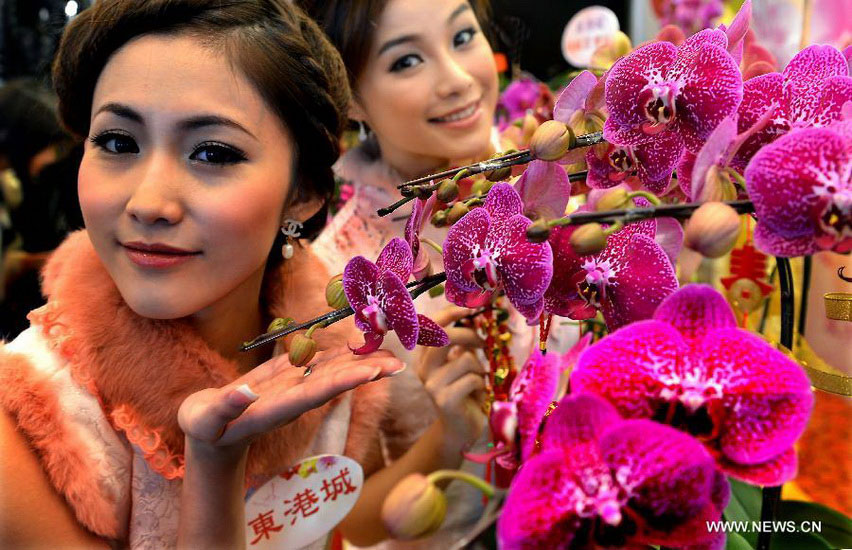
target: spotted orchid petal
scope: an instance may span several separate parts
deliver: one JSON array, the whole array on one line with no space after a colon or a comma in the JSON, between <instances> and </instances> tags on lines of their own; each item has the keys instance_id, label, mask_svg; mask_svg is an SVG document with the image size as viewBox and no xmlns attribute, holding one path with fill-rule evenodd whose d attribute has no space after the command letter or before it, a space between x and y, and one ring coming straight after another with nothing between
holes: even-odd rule
<instances>
[{"instance_id":1,"label":"spotted orchid petal","mask_svg":"<svg viewBox=\"0 0 852 550\"><path fill-rule=\"evenodd\" d=\"M362 256L356 256L345 265L343 276L343 285L344 293L355 314L355 323L359 330L366 332L372 329L361 312L368 307L368 296L374 296L377 292L376 286L379 276L379 270L377 266Z\"/></svg>"},{"instance_id":2,"label":"spotted orchid petal","mask_svg":"<svg viewBox=\"0 0 852 550\"><path fill-rule=\"evenodd\" d=\"M730 146L737 136L737 121L736 114L723 119L709 136L704 144L696 155L691 176L690 175L691 187L688 196L695 200L702 195L706 181L706 177L711 168L715 166L722 166L726 164L726 156Z\"/></svg>"},{"instance_id":3,"label":"spotted orchid petal","mask_svg":"<svg viewBox=\"0 0 852 550\"><path fill-rule=\"evenodd\" d=\"M740 9L735 16L729 28L725 29L728 45L727 49L732 55L738 64L741 62L743 54L743 48L745 36L749 29L752 15L752 9L751 0L746 0L742 5ZM740 55L733 55L738 51Z\"/></svg>"},{"instance_id":4,"label":"spotted orchid petal","mask_svg":"<svg viewBox=\"0 0 852 550\"><path fill-rule=\"evenodd\" d=\"M677 131L681 136L687 149L696 153L710 134L725 118L736 112L743 95L741 74L733 58L721 47L706 42L696 49L692 55L679 55L669 72L669 79L683 83L679 93L681 101L678 105ZM687 48L688 40L682 48Z\"/></svg>"},{"instance_id":5,"label":"spotted orchid petal","mask_svg":"<svg viewBox=\"0 0 852 550\"><path fill-rule=\"evenodd\" d=\"M782 74L784 81L784 86L782 98L782 108L791 122L812 121L816 114L819 101L819 93L826 80L834 76L849 76L849 70L847 62L842 53L832 46L824 45L812 45L799 52L788 64Z\"/></svg>"},{"instance_id":6,"label":"spotted orchid petal","mask_svg":"<svg viewBox=\"0 0 852 550\"><path fill-rule=\"evenodd\" d=\"M599 189L612 187L635 176L643 188L655 194L663 194L668 188L672 177L672 173L684 150L683 142L679 135L670 131L664 131L651 140L635 146L626 146L610 145L605 148L592 148L585 154L588 170L587 185L594 189ZM603 159L598 155L604 154Z\"/></svg>"},{"instance_id":7,"label":"spotted orchid petal","mask_svg":"<svg viewBox=\"0 0 852 550\"><path fill-rule=\"evenodd\" d=\"M403 239L396 237L389 241L381 251L376 263L380 273L389 272L394 273L403 283L407 282L412 272L413 260L411 248Z\"/></svg>"},{"instance_id":8,"label":"spotted orchid petal","mask_svg":"<svg viewBox=\"0 0 852 550\"><path fill-rule=\"evenodd\" d=\"M540 160L532 160L515 185L515 189L521 197L524 207L523 214L532 219L543 218L552 219L564 216L564 211L570 197L572 187L566 172L559 164Z\"/></svg>"},{"instance_id":9,"label":"spotted orchid petal","mask_svg":"<svg viewBox=\"0 0 852 550\"><path fill-rule=\"evenodd\" d=\"M804 128L791 132L759 151L745 170L747 188L758 217L755 240L760 249L771 254L783 256L796 256L807 255L825 249L844 251L852 247L852 150L849 137L844 137L839 129L851 121L823 128Z\"/></svg>"},{"instance_id":10,"label":"spotted orchid petal","mask_svg":"<svg viewBox=\"0 0 852 550\"><path fill-rule=\"evenodd\" d=\"M450 344L449 338L445 330L433 320L421 314L417 315L419 330L417 341L417 345L436 347L443 347Z\"/></svg>"},{"instance_id":11,"label":"spotted orchid petal","mask_svg":"<svg viewBox=\"0 0 852 550\"><path fill-rule=\"evenodd\" d=\"M546 420L541 435L541 450L561 449L568 451L575 447L584 445L596 441L602 432L613 425L621 422L622 418L616 409L609 402L589 393L574 393L571 398L565 397Z\"/></svg>"},{"instance_id":12,"label":"spotted orchid petal","mask_svg":"<svg viewBox=\"0 0 852 550\"><path fill-rule=\"evenodd\" d=\"M653 319L669 324L678 330L684 338L692 340L701 340L709 332L720 329L736 327L736 320L727 300L710 286L699 284L690 284L665 298L656 309Z\"/></svg>"},{"instance_id":13,"label":"spotted orchid petal","mask_svg":"<svg viewBox=\"0 0 852 550\"><path fill-rule=\"evenodd\" d=\"M815 109L813 121L815 126L826 126L835 121L841 120L843 116L842 111L843 105L852 99L852 77L846 76L835 76L826 79L820 92L816 109Z\"/></svg>"},{"instance_id":14,"label":"spotted orchid petal","mask_svg":"<svg viewBox=\"0 0 852 550\"><path fill-rule=\"evenodd\" d=\"M627 127L632 129L647 121L643 108L637 99L646 86L664 82L668 77L668 69L674 63L679 49L669 42L656 42L637 48L634 52L618 61L610 70L605 89L606 103L612 122L608 127ZM615 143L633 145L617 139ZM605 126L605 138L609 139Z\"/></svg>"},{"instance_id":15,"label":"spotted orchid petal","mask_svg":"<svg viewBox=\"0 0 852 550\"><path fill-rule=\"evenodd\" d=\"M468 213L450 228L444 243L444 268L447 278L447 288L451 286L463 293L479 290L478 286L464 277L462 267L469 260L484 246L490 225L490 215L482 208L477 208ZM453 303L464 306L465 304L454 301L455 295L448 293L447 298Z\"/></svg>"},{"instance_id":16,"label":"spotted orchid petal","mask_svg":"<svg viewBox=\"0 0 852 550\"><path fill-rule=\"evenodd\" d=\"M405 240L410 246L412 255L416 260L420 255L420 245L419 234L432 211L437 200L437 196L433 193L427 200L419 199L414 199L412 207L412 211L409 217L404 230L404 236Z\"/></svg>"},{"instance_id":17,"label":"spotted orchid petal","mask_svg":"<svg viewBox=\"0 0 852 550\"><path fill-rule=\"evenodd\" d=\"M364 333L365 343L361 346L357 348L352 348L350 345L350 350L356 355L363 355L371 353L379 349L384 339L383 335L373 332L368 331Z\"/></svg>"},{"instance_id":18,"label":"spotted orchid petal","mask_svg":"<svg viewBox=\"0 0 852 550\"><path fill-rule=\"evenodd\" d=\"M682 225L675 218L656 218L657 226L654 241L662 248L672 265L676 265L676 260L682 248L684 233Z\"/></svg>"},{"instance_id":19,"label":"spotted orchid petal","mask_svg":"<svg viewBox=\"0 0 852 550\"><path fill-rule=\"evenodd\" d=\"M554 353L543 354L537 349L532 352L510 387L509 398L511 402L515 404L521 449L521 460L525 461L533 454L541 423L551 403L556 397L563 368L561 357Z\"/></svg>"},{"instance_id":20,"label":"spotted orchid petal","mask_svg":"<svg viewBox=\"0 0 852 550\"><path fill-rule=\"evenodd\" d=\"M387 324L397 335L404 348L410 350L414 348L418 340L419 328L417 313L411 297L405 285L395 273L387 271L380 274L378 286L379 290L378 294L379 304L387 320Z\"/></svg>"},{"instance_id":21,"label":"spotted orchid petal","mask_svg":"<svg viewBox=\"0 0 852 550\"><path fill-rule=\"evenodd\" d=\"M507 183L497 183L490 189L484 203L483 208L489 215L491 224L498 224L518 214L522 214L524 206L520 196L513 186Z\"/></svg>"},{"instance_id":22,"label":"spotted orchid petal","mask_svg":"<svg viewBox=\"0 0 852 550\"><path fill-rule=\"evenodd\" d=\"M514 306L532 304L540 300L549 286L553 272L552 253L549 243L532 243L526 237L526 229L531 223L529 219L520 214L512 217L501 226L499 231L490 233L486 244L495 251L497 264L508 299Z\"/></svg>"},{"instance_id":23,"label":"spotted orchid petal","mask_svg":"<svg viewBox=\"0 0 852 550\"><path fill-rule=\"evenodd\" d=\"M744 83L743 99L738 110L738 132L743 133L753 126L768 110L772 109L773 113L779 113L783 84L782 74L773 72L750 79ZM736 163L743 168L760 148L788 131L789 126L784 117L775 116L773 120L761 130L757 132L742 144L736 154Z\"/></svg>"},{"instance_id":24,"label":"spotted orchid petal","mask_svg":"<svg viewBox=\"0 0 852 550\"><path fill-rule=\"evenodd\" d=\"M602 302L601 309L610 331L635 321L650 318L656 307L666 297L678 289L678 282L672 265L664 250L650 237L643 235L635 235L628 239L616 239L613 234L610 257L615 258L616 253L622 257L621 269L617 276L617 285L612 291L609 298Z\"/></svg>"}]
</instances>

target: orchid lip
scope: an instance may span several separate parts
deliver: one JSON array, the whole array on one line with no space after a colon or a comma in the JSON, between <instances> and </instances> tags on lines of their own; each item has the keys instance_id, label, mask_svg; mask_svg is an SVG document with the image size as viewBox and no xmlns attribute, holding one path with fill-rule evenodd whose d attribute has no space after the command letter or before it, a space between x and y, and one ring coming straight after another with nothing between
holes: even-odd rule
<instances>
[{"instance_id":1,"label":"orchid lip","mask_svg":"<svg viewBox=\"0 0 852 550\"><path fill-rule=\"evenodd\" d=\"M378 300L373 296L368 296L368 305L361 310L361 314L370 326L373 332L382 335L388 333L388 326L386 316L379 305Z\"/></svg>"},{"instance_id":2,"label":"orchid lip","mask_svg":"<svg viewBox=\"0 0 852 550\"><path fill-rule=\"evenodd\" d=\"M676 100L678 93L677 86L673 83L661 83L657 84L650 84L643 89L639 96L639 103L647 120L655 124L668 124L672 122L676 115Z\"/></svg>"}]
</instances>

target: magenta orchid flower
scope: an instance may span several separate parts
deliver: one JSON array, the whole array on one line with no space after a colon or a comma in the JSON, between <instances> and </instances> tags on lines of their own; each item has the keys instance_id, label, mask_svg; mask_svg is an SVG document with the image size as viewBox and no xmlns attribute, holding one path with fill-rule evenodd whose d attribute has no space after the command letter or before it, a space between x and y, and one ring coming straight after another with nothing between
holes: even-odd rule
<instances>
[{"instance_id":1,"label":"magenta orchid flower","mask_svg":"<svg viewBox=\"0 0 852 550\"><path fill-rule=\"evenodd\" d=\"M709 135L722 120L736 111L742 99L742 79L736 62L727 51L728 40L724 30L708 29L693 35L679 48L668 42L656 42L640 47L614 65L606 82L606 104L610 115L604 126L604 137L611 143L634 146L653 141L660 132L672 131L680 137L688 150L696 153Z\"/></svg>"},{"instance_id":2,"label":"magenta orchid flower","mask_svg":"<svg viewBox=\"0 0 852 550\"><path fill-rule=\"evenodd\" d=\"M842 118L842 105L852 97L852 79L844 54L829 45L813 45L799 52L788 64L782 73L771 72L748 80L744 83L743 100L739 108L738 132L742 133L753 126L767 111L771 111L771 122L745 142L738 152L735 162L743 168L759 149L794 128L814 126L823 126Z\"/></svg>"},{"instance_id":3,"label":"magenta orchid flower","mask_svg":"<svg viewBox=\"0 0 852 550\"><path fill-rule=\"evenodd\" d=\"M427 200L419 199L415 199L412 207L412 211L406 224L404 231L404 237L410 248L414 259L413 262L412 273L415 279L419 280L430 274L431 268L431 262L425 247L421 246L421 242L419 236L421 231L432 212L434 205L437 200L437 196L433 193Z\"/></svg>"},{"instance_id":4,"label":"magenta orchid flower","mask_svg":"<svg viewBox=\"0 0 852 550\"><path fill-rule=\"evenodd\" d=\"M444 329L427 317L417 313L406 284L411 274L413 259L409 246L401 238L393 238L382 250L375 264L361 256L353 257L345 267L343 275L344 292L355 315L355 324L365 334L365 345L352 351L356 354L368 354L379 348L387 332L394 330L405 349L412 350L416 344L441 347L449 344L449 339Z\"/></svg>"},{"instance_id":5,"label":"magenta orchid flower","mask_svg":"<svg viewBox=\"0 0 852 550\"><path fill-rule=\"evenodd\" d=\"M548 87L544 84L529 78L522 78L510 83L502 93L498 102L499 131L503 131L508 126L515 121L523 118L529 111L542 121L551 119L553 106L553 97Z\"/></svg>"},{"instance_id":6,"label":"magenta orchid flower","mask_svg":"<svg viewBox=\"0 0 852 550\"><path fill-rule=\"evenodd\" d=\"M593 318L600 309L610 331L639 320L650 318L659 303L679 287L671 260L665 249L655 241L658 228L657 219L629 224L609 237L606 248L596 255L579 256L570 245L570 238L576 226L556 227L548 238L554 253L553 278L545 296L545 312L578 320Z\"/></svg>"},{"instance_id":7,"label":"magenta orchid flower","mask_svg":"<svg viewBox=\"0 0 852 550\"><path fill-rule=\"evenodd\" d=\"M622 146L611 144L592 147L586 152L586 162L588 167L587 186L596 189L603 189L613 187L626 180L635 180L636 184L631 186L643 188L652 193L660 195L667 191L671 182L673 172L684 150L680 138L674 132L663 132L657 140L634 146Z\"/></svg>"},{"instance_id":8,"label":"magenta orchid flower","mask_svg":"<svg viewBox=\"0 0 852 550\"><path fill-rule=\"evenodd\" d=\"M504 550L556 550L639 549L655 543L676 548L696 547L724 547L724 534L709 533L705 522L719 520L729 497L729 487L724 477L716 468L712 457L695 439L670 427L647 420L626 420L607 402L594 395L565 396L546 421L541 438L541 451L525 463L513 481L497 525L498 545Z\"/></svg>"},{"instance_id":9,"label":"magenta orchid flower","mask_svg":"<svg viewBox=\"0 0 852 550\"><path fill-rule=\"evenodd\" d=\"M745 171L747 189L754 204L758 220L754 235L757 246L766 253L784 257L808 255L823 250L842 252L852 250L852 119L821 128L807 128L795 130L761 149L752 159Z\"/></svg>"},{"instance_id":10,"label":"magenta orchid flower","mask_svg":"<svg viewBox=\"0 0 852 550\"><path fill-rule=\"evenodd\" d=\"M444 267L446 274L445 295L450 302L465 307L477 307L488 302L496 291L503 289L510 303L528 319L537 319L543 309L543 296L549 285L553 270L551 249L548 243L532 243L526 239L526 230L532 221L522 214L523 204L520 197L513 187L506 183L498 183L491 188L482 207L473 209L450 228L444 243Z\"/></svg>"},{"instance_id":11,"label":"magenta orchid flower","mask_svg":"<svg viewBox=\"0 0 852 550\"><path fill-rule=\"evenodd\" d=\"M778 485L792 478L796 471L796 455L792 445L806 427L813 401L809 381L800 366L755 335L737 327L730 307L720 293L708 286L692 284L684 287L667 298L657 309L652 319L632 324L603 338L584 353L571 377L571 391L592 393L607 399L627 418L649 418L673 425L697 437L714 457L723 472L750 483L765 485Z\"/></svg>"},{"instance_id":12,"label":"magenta orchid flower","mask_svg":"<svg viewBox=\"0 0 852 550\"><path fill-rule=\"evenodd\" d=\"M552 353L543 354L540 350L534 349L510 386L507 401L496 400L492 403L489 424L496 447L490 454L479 457L467 455L471 459L482 462L494 456L500 466L509 471L515 471L522 462L528 460L535 451L536 442L541 424L550 406L560 393L564 393L565 388L560 386L563 374L573 368L581 354L590 344L593 334L589 332L582 337L563 355Z\"/></svg>"}]
</instances>

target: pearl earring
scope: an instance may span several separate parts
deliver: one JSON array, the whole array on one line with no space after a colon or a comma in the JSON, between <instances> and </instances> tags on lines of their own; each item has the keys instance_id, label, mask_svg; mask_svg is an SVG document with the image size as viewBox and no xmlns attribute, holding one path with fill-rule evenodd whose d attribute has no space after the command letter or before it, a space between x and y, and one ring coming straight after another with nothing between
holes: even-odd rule
<instances>
[{"instance_id":1,"label":"pearl earring","mask_svg":"<svg viewBox=\"0 0 852 550\"><path fill-rule=\"evenodd\" d=\"M291 259L294 254L294 248L289 239L296 239L300 237L303 224L297 220L286 219L281 227L281 231L286 241L282 247L282 257L285 259Z\"/></svg>"}]
</instances>

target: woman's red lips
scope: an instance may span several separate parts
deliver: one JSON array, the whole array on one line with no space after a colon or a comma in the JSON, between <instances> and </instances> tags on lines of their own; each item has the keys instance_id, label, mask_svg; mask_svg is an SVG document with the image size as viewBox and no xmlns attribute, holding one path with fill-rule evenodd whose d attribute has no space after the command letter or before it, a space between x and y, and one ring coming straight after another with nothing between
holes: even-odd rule
<instances>
[{"instance_id":1,"label":"woman's red lips","mask_svg":"<svg viewBox=\"0 0 852 550\"><path fill-rule=\"evenodd\" d=\"M135 242L131 242L121 243L131 261L138 266L145 268L160 269L168 268L185 262L196 256L201 254L201 252L175 247L161 243L146 243L133 241Z\"/></svg>"}]
</instances>

